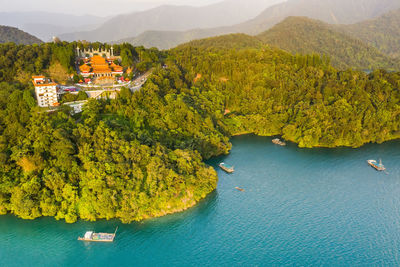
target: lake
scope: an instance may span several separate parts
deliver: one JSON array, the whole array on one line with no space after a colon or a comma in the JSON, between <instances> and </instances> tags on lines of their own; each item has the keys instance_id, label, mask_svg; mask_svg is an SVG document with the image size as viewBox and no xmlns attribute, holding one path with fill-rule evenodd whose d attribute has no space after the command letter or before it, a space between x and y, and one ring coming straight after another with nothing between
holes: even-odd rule
<instances>
[{"instance_id":1,"label":"lake","mask_svg":"<svg viewBox=\"0 0 400 267\"><path fill-rule=\"evenodd\" d=\"M32 221L22 220L10 215L0 216L0 266L192 266L315 265L365 266L372 265L400 265L400 141L393 141L381 145L371 144L358 149L343 148L333 149L301 149L293 144L283 147L273 145L270 138L250 136L232 138L233 149L230 155L210 160L208 163L215 167L222 161L235 166L236 172L229 175L218 169L219 179L218 189L195 207L185 212L143 222L125 225L117 221L81 222L69 224L49 218L43 218ZM85 243L76 240L88 230L113 232L116 226L120 226L114 243ZM368 166L366 159L383 159L389 173L380 173ZM235 187L244 188L244 192L237 191Z\"/></svg>"}]
</instances>

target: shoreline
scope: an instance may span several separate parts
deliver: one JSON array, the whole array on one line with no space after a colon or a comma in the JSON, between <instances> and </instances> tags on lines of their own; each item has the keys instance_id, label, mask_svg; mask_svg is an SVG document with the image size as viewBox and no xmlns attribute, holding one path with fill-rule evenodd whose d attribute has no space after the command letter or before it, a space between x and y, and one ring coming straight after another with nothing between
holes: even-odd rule
<instances>
[{"instance_id":1,"label":"shoreline","mask_svg":"<svg viewBox=\"0 0 400 267\"><path fill-rule=\"evenodd\" d=\"M135 219L130 222L124 222L118 217L108 218L110 219L104 218L96 218L96 220L86 220L78 217L76 221L72 222L68 222L65 218L57 218L57 216L42 216L35 218L29 219L31 218L22 218L18 216L11 212L7 212L3 214L0 214L0 218L3 216L11 216L24 221L34 221L43 218L51 218L57 221L61 221L66 224L71 225L69 224L74 224L80 221L83 222L93 222L117 220L120 223L127 225L134 223L138 223L149 220L154 219L160 218L166 216L181 213L190 209L193 208L210 195L217 190L217 185L213 190L206 194L198 200L188 200L185 202L186 204L179 208L172 208L169 210L164 209L152 215L142 215L142 219Z\"/></svg>"},{"instance_id":2,"label":"shoreline","mask_svg":"<svg viewBox=\"0 0 400 267\"><path fill-rule=\"evenodd\" d=\"M231 137L249 136L252 135L258 137L264 137L273 138L275 137L285 141L285 142L289 142L296 145L299 148L305 149L324 148L328 149L343 148L348 148L357 149L369 144L374 144L379 145L392 141L400 140L400 136L391 138L384 141L380 143L376 142L369 141L371 142L366 142L358 146L344 145L330 146L316 145L311 147L305 146L301 146L296 142L290 139L284 139L282 135L281 134L271 135L265 135L257 134L253 132L245 131L246 132L236 133L231 135Z\"/></svg>"},{"instance_id":3,"label":"shoreline","mask_svg":"<svg viewBox=\"0 0 400 267\"><path fill-rule=\"evenodd\" d=\"M117 220L124 224L129 224L137 222L141 222L162 217L179 213L189 210L197 205L211 194L216 190L217 190L218 186L216 184L215 188L197 201L193 199L184 201L187 203L181 207L172 208L168 210L163 209L151 215L147 214L142 215L140 219L135 219L130 222L123 222L120 218L116 217L108 219L104 218L97 218L93 221L82 219L78 216L77 221L73 222L68 222L63 218L56 218L56 216L42 216L35 218L31 219L27 218L22 218L18 216L11 212L7 212L4 214L0 214L0 216L6 215L10 215L22 220L34 221L34 220L47 217L49 218L53 218L57 221L63 221L68 224L73 224L78 221L91 222L95 222L103 220L109 221L110 220ZM395 138L385 141L381 143L371 142L355 147L349 146L336 146L328 147L324 146L304 147L300 147L298 143L288 140L283 139L281 135L260 135L253 132L245 131L231 135L230 140L231 142L231 138L249 136L265 138L270 138L277 137L281 138L286 141L295 144L298 148L305 149L316 149L320 148L327 149L346 148L351 149L358 149L364 146L369 145L381 145L387 142L395 141L399 141L400 138ZM217 155L210 158L209 160L216 157L225 156L230 154L233 146L230 151L226 154ZM202 161L216 171L217 171L214 167L206 163L207 159ZM216 179L219 179L218 175Z\"/></svg>"}]
</instances>

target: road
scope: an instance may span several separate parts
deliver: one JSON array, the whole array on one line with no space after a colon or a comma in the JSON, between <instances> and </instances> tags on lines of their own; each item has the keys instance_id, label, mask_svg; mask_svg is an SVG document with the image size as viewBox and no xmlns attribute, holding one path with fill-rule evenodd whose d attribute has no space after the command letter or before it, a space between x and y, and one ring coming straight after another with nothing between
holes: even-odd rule
<instances>
[{"instance_id":1,"label":"road","mask_svg":"<svg viewBox=\"0 0 400 267\"><path fill-rule=\"evenodd\" d=\"M142 75L137 77L136 79L132 81L129 87L129 89L133 92L140 90L147 80L148 78L152 73L151 69L150 71L149 71Z\"/></svg>"}]
</instances>

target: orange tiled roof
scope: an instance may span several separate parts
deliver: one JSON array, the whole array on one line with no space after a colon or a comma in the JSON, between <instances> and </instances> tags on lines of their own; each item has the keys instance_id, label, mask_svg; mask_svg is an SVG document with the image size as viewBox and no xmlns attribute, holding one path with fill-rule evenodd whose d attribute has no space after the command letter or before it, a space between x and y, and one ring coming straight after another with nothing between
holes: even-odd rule
<instances>
[{"instance_id":1,"label":"orange tiled roof","mask_svg":"<svg viewBox=\"0 0 400 267\"><path fill-rule=\"evenodd\" d=\"M57 86L58 84L54 82L51 81L47 83L35 83L34 81L32 82L35 87L39 87L50 86Z\"/></svg>"},{"instance_id":2,"label":"orange tiled roof","mask_svg":"<svg viewBox=\"0 0 400 267\"><path fill-rule=\"evenodd\" d=\"M116 63L113 63L109 66L115 71L123 71L123 67L120 66L115 64Z\"/></svg>"},{"instance_id":3,"label":"orange tiled roof","mask_svg":"<svg viewBox=\"0 0 400 267\"><path fill-rule=\"evenodd\" d=\"M91 67L86 64L84 64L78 68L81 70L79 71L84 72L90 72Z\"/></svg>"},{"instance_id":4,"label":"orange tiled roof","mask_svg":"<svg viewBox=\"0 0 400 267\"><path fill-rule=\"evenodd\" d=\"M111 70L108 65L104 66L100 65L94 65L93 68L93 72L96 73L110 73L111 71Z\"/></svg>"},{"instance_id":5,"label":"orange tiled roof","mask_svg":"<svg viewBox=\"0 0 400 267\"><path fill-rule=\"evenodd\" d=\"M91 64L93 69L93 73L111 73L111 70L108 64L104 58L100 56L96 55L91 58Z\"/></svg>"},{"instance_id":6,"label":"orange tiled roof","mask_svg":"<svg viewBox=\"0 0 400 267\"><path fill-rule=\"evenodd\" d=\"M103 57L96 55L92 57L91 60L92 65L103 65L107 64L105 59Z\"/></svg>"},{"instance_id":7,"label":"orange tiled roof","mask_svg":"<svg viewBox=\"0 0 400 267\"><path fill-rule=\"evenodd\" d=\"M35 87L52 86L57 86L57 83L56 83L50 79L46 79L45 76L32 76L33 80L32 82ZM35 79L44 79L38 82L35 81Z\"/></svg>"}]
</instances>

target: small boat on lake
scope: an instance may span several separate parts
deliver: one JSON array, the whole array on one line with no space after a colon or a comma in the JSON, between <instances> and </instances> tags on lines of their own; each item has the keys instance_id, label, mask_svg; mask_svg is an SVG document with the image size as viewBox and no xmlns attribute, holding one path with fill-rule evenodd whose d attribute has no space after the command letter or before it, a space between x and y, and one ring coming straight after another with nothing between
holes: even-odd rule
<instances>
[{"instance_id":1,"label":"small boat on lake","mask_svg":"<svg viewBox=\"0 0 400 267\"><path fill-rule=\"evenodd\" d=\"M233 173L234 171L234 166L231 166L225 163L220 163L219 166L221 169L228 173Z\"/></svg>"},{"instance_id":2,"label":"small boat on lake","mask_svg":"<svg viewBox=\"0 0 400 267\"><path fill-rule=\"evenodd\" d=\"M113 242L117 231L118 229L118 227L117 227L114 233L96 233L92 231L87 231L84 236L85 237L78 237L79 242L80 241L95 242Z\"/></svg>"},{"instance_id":3,"label":"small boat on lake","mask_svg":"<svg viewBox=\"0 0 400 267\"><path fill-rule=\"evenodd\" d=\"M367 162L370 166L374 168L378 171L385 171L386 169L382 163L381 159L379 163L378 164L376 160L368 160Z\"/></svg>"},{"instance_id":4,"label":"small boat on lake","mask_svg":"<svg viewBox=\"0 0 400 267\"><path fill-rule=\"evenodd\" d=\"M282 141L278 138L275 139L274 140L273 138L272 143L282 146L286 146L286 143Z\"/></svg>"},{"instance_id":5,"label":"small boat on lake","mask_svg":"<svg viewBox=\"0 0 400 267\"><path fill-rule=\"evenodd\" d=\"M244 189L239 187L235 187L235 189L237 189L239 191L244 192L245 190Z\"/></svg>"}]
</instances>

